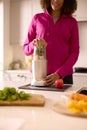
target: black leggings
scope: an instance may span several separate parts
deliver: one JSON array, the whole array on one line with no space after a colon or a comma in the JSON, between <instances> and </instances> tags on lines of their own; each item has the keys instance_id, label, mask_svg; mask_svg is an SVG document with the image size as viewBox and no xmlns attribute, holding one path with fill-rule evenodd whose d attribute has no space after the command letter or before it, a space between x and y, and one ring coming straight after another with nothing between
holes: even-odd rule
<instances>
[{"instance_id":1,"label":"black leggings","mask_svg":"<svg viewBox=\"0 0 87 130\"><path fill-rule=\"evenodd\" d=\"M73 76L71 75L66 76L63 80L65 85L66 84L73 84Z\"/></svg>"}]
</instances>

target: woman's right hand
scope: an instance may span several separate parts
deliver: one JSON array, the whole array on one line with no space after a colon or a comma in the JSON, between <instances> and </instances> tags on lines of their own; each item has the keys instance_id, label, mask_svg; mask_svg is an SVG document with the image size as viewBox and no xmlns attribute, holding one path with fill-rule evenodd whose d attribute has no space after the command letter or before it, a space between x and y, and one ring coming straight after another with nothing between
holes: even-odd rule
<instances>
[{"instance_id":1,"label":"woman's right hand","mask_svg":"<svg viewBox=\"0 0 87 130\"><path fill-rule=\"evenodd\" d=\"M34 46L36 46L38 48L42 48L47 46L47 45L46 41L42 38L38 38L34 39Z\"/></svg>"},{"instance_id":2,"label":"woman's right hand","mask_svg":"<svg viewBox=\"0 0 87 130\"><path fill-rule=\"evenodd\" d=\"M53 73L49 75L44 78L45 84L47 86L53 85L54 84L56 80L60 79L60 75L56 73Z\"/></svg>"}]
</instances>

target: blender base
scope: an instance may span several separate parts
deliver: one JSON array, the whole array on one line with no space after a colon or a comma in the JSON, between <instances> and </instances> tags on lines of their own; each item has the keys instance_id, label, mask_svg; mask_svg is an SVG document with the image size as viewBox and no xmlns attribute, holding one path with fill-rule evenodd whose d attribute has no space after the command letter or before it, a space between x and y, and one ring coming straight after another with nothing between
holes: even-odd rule
<instances>
[{"instance_id":1,"label":"blender base","mask_svg":"<svg viewBox=\"0 0 87 130\"><path fill-rule=\"evenodd\" d=\"M31 82L31 85L34 86L45 86L45 81L41 80L37 80L33 79Z\"/></svg>"}]
</instances>

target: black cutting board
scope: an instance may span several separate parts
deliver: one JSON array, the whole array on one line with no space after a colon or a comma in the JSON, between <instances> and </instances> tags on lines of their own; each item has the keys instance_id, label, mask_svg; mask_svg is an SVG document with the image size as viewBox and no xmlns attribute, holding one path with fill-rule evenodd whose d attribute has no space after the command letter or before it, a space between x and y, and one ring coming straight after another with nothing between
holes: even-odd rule
<instances>
[{"instance_id":1,"label":"black cutting board","mask_svg":"<svg viewBox=\"0 0 87 130\"><path fill-rule=\"evenodd\" d=\"M25 85L17 87L20 89L25 89L34 90L38 90L51 91L58 91L62 92L66 90L68 88L73 86L70 84L64 84L63 88L59 88L61 89L55 87L54 85L52 86L33 86L29 84L27 84Z\"/></svg>"}]
</instances>

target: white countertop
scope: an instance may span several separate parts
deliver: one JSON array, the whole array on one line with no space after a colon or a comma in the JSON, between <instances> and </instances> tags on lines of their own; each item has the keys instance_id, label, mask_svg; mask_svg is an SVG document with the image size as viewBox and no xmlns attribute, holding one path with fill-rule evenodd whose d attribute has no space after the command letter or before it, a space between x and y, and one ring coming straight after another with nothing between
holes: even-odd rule
<instances>
[{"instance_id":1,"label":"white countertop","mask_svg":"<svg viewBox=\"0 0 87 130\"><path fill-rule=\"evenodd\" d=\"M78 87L77 86L73 86L73 87L68 89L64 92L57 92L45 91L25 90L25 92L40 94L44 95L46 99L46 101L45 106L41 107L34 107L30 106L24 107L4 107L5 106L0 107L0 125L0 130L76 130L74 129L81 130L87 130L87 118L74 117L61 114L54 112L52 109L53 104L59 100L61 95L69 93L78 89ZM25 79L19 80L16 79L16 76L14 81L12 78L11 80L7 79L8 80L1 81L1 89L4 86L15 86L17 88L18 86L23 84L28 83L28 79L26 82ZM16 71L14 72L8 72L12 75L9 76L16 74L27 74L28 77L28 73L21 72L21 71L16 73ZM13 125L15 129L13 129L12 125ZM10 127L12 129L9 129L9 125ZM9 122L9 123L7 122L8 120ZM5 124L7 123L8 125ZM3 129L1 129L2 128L3 126ZM4 122L4 126L3 125Z\"/></svg>"}]
</instances>

